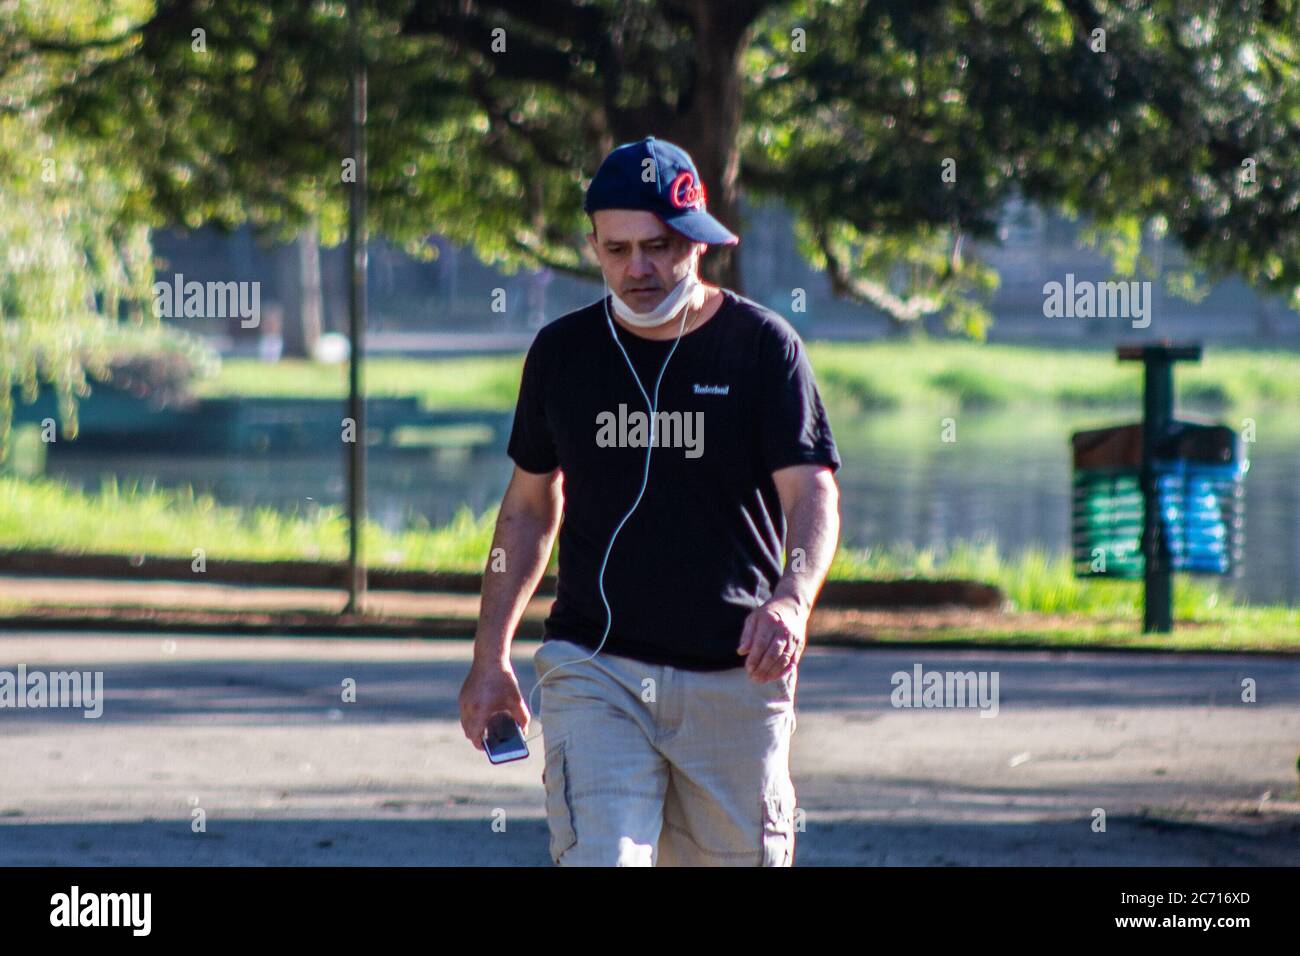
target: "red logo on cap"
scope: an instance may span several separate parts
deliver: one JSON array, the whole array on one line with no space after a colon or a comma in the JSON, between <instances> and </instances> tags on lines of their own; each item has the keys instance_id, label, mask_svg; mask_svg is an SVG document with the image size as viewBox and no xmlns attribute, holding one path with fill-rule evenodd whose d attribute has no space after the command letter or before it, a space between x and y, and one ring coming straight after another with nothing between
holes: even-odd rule
<instances>
[{"instance_id":1,"label":"red logo on cap","mask_svg":"<svg viewBox=\"0 0 1300 956\"><path fill-rule=\"evenodd\" d=\"M673 206L677 208L703 208L705 201L705 191L702 183L697 183L690 171L682 171L673 181L670 187L669 198Z\"/></svg>"}]
</instances>

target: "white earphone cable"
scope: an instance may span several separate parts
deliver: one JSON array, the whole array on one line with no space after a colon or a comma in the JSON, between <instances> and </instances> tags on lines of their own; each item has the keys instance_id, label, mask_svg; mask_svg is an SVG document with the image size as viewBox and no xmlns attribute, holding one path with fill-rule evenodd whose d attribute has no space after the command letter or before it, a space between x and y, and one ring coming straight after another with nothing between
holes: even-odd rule
<instances>
[{"instance_id":1,"label":"white earphone cable","mask_svg":"<svg viewBox=\"0 0 1300 956\"><path fill-rule=\"evenodd\" d=\"M619 340L609 308L608 283L603 301L607 322L610 332L650 410L650 431L641 486L633 503L614 530L603 557L598 578L598 590L606 612L606 623L603 635L596 649L587 657L559 663L545 672L530 691L528 702L529 712L533 714L533 696L550 675L561 668L591 660L599 653L607 639L612 625L612 611L603 587L603 580L607 564L617 537L625 524L640 504L647 486L652 452L655 445L655 432L660 384L669 362L682 338L690 308L689 302L682 310L682 324L655 381L653 400L646 392L623 343ZM526 739L534 740L541 731Z\"/></svg>"}]
</instances>

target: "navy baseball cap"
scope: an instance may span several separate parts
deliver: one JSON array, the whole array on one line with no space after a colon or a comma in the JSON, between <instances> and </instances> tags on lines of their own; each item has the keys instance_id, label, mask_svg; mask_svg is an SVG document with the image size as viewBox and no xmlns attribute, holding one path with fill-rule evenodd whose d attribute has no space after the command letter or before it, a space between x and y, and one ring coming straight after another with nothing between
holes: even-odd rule
<instances>
[{"instance_id":1,"label":"navy baseball cap","mask_svg":"<svg viewBox=\"0 0 1300 956\"><path fill-rule=\"evenodd\" d=\"M669 227L692 241L709 244L736 245L740 239L705 210L705 189L693 162L685 150L667 141L648 136L639 141L623 144L611 151L601 164L586 193L584 209L588 214L603 209L637 209L654 213Z\"/></svg>"}]
</instances>

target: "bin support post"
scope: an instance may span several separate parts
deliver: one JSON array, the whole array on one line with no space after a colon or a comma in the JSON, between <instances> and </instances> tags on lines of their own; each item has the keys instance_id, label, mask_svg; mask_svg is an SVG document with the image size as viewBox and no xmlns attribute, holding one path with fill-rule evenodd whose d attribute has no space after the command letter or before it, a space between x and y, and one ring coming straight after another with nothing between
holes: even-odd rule
<instances>
[{"instance_id":1,"label":"bin support post","mask_svg":"<svg viewBox=\"0 0 1300 956\"><path fill-rule=\"evenodd\" d=\"M1122 346L1117 350L1119 360L1141 360L1144 364L1143 425L1141 476L1144 504L1144 519L1141 543L1144 559L1144 633L1170 633L1173 628L1172 604L1173 600L1169 545L1163 534L1155 462L1159 444L1172 422L1174 409L1173 362L1182 360L1200 361L1202 347L1198 344L1176 346L1163 343L1158 345Z\"/></svg>"},{"instance_id":2,"label":"bin support post","mask_svg":"<svg viewBox=\"0 0 1300 956\"><path fill-rule=\"evenodd\" d=\"M1154 469L1158 438L1165 432L1173 415L1173 379L1171 362L1163 358L1151 357L1145 361L1143 404L1142 484L1144 503L1144 522L1142 536L1145 570L1143 633L1168 633L1172 631L1172 587L1168 543L1162 534L1157 479Z\"/></svg>"}]
</instances>

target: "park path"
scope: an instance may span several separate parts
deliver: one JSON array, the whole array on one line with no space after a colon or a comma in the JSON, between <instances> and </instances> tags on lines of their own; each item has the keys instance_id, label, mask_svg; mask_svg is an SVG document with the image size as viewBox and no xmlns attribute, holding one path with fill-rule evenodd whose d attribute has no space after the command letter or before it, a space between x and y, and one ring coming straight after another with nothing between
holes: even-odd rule
<instances>
[{"instance_id":1,"label":"park path","mask_svg":"<svg viewBox=\"0 0 1300 956\"><path fill-rule=\"evenodd\" d=\"M84 719L79 710L0 710L0 865L284 865L547 865L539 739L529 760L494 768L464 740L456 715L456 695L469 663L469 641L446 641L0 633L0 669L103 671L106 707L99 719ZM806 828L798 837L797 865L1300 865L1300 823L1296 762L1300 747L1300 667L1292 657L842 649L813 647L800 666L792 769ZM903 709L890 706L891 674L923 669L998 673L999 713L988 719L969 709ZM516 645L516 672L530 688L532 641ZM356 680L356 703L342 703L339 689L346 678ZM1258 703L1240 701L1244 678L1255 681ZM193 833L189 823L196 808L206 816L206 833ZM1106 832L1090 827L1096 807L1106 812Z\"/></svg>"}]
</instances>

